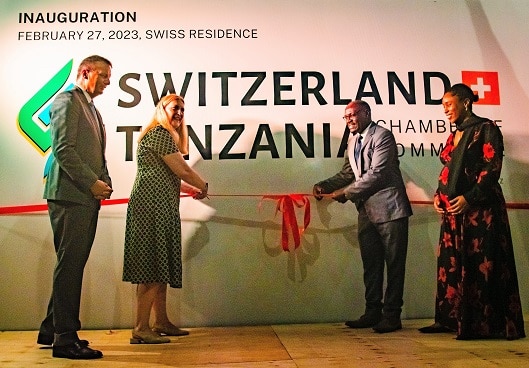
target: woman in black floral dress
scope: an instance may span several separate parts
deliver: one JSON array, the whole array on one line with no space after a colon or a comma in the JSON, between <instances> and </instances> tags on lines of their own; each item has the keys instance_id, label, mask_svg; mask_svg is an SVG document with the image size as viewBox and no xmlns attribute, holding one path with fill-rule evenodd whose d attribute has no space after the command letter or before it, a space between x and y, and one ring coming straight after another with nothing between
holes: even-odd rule
<instances>
[{"instance_id":1,"label":"woman in black floral dress","mask_svg":"<svg viewBox=\"0 0 529 368\"><path fill-rule=\"evenodd\" d=\"M137 164L138 168L127 210L124 257L123 280L137 285L136 318L130 343L166 343L171 341L165 336L174 336L187 335L187 331L179 329L168 320L166 309L167 284L175 288L182 288L181 231L179 207L181 191L192 194L195 199L201 199L207 196L207 183L184 161L183 154L187 154L188 135L184 119L184 98L173 94L162 97L157 105L153 118L140 134L137 152ZM153 313L153 326L149 325Z\"/></svg>"},{"instance_id":2,"label":"woman in black floral dress","mask_svg":"<svg viewBox=\"0 0 529 368\"><path fill-rule=\"evenodd\" d=\"M489 338L505 338L510 340L525 337L524 327L512 241L505 200L499 182L503 157L503 138L499 128L493 121L474 115L471 104L479 99L469 87L463 84L455 84L445 94L442 101L445 113L449 121L458 129L449 136L440 158L444 166L440 173L438 188L434 197L434 208L442 217L440 238L437 249L437 291L435 309L435 324L419 329L423 333L455 332L458 340Z\"/></svg>"}]
</instances>

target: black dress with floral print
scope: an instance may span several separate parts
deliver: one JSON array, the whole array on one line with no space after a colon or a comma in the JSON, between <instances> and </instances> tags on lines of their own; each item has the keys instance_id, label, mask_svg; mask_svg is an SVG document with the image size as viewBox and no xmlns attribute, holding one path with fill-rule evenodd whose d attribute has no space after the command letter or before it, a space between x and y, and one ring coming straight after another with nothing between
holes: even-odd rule
<instances>
[{"instance_id":1,"label":"black dress with floral print","mask_svg":"<svg viewBox=\"0 0 529 368\"><path fill-rule=\"evenodd\" d=\"M454 133L450 134L440 157L444 166L440 173L438 188L435 195L440 201L442 207L447 208L449 200L460 195L464 196L469 205L468 211L461 215L443 214L437 253L437 290L435 312L435 321L452 330L457 332L457 339L501 338L514 339L525 337L524 327L512 241L505 201L499 181L503 158L503 138L499 128L493 121L473 115L457 128L464 132L458 144L454 147Z\"/></svg>"}]
</instances>

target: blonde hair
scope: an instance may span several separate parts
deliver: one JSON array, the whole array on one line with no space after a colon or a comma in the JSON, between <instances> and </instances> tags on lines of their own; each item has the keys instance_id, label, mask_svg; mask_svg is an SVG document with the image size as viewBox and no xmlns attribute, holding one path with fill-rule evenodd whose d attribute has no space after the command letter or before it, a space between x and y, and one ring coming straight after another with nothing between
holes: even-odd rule
<instances>
[{"instance_id":1,"label":"blonde hair","mask_svg":"<svg viewBox=\"0 0 529 368\"><path fill-rule=\"evenodd\" d=\"M184 103L183 97L175 94L168 94L160 99L160 100L156 106L154 114L151 120L143 129L138 139L139 143L147 133L159 125L171 133L174 140L181 153L184 155L188 155L188 149L189 139L187 126L183 118L180 125L176 130L171 124L166 113L165 108L168 104L174 101L180 101Z\"/></svg>"}]
</instances>

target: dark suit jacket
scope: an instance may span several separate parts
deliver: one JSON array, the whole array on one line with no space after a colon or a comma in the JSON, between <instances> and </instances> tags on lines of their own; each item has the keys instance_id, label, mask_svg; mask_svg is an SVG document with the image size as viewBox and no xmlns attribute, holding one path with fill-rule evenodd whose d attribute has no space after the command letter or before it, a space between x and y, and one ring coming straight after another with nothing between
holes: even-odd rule
<instances>
[{"instance_id":1,"label":"dark suit jacket","mask_svg":"<svg viewBox=\"0 0 529 368\"><path fill-rule=\"evenodd\" d=\"M53 156L51 166L45 185L44 198L51 200L63 200L92 206L98 202L89 189L99 178L111 186L111 181L107 168L105 156L105 130L100 116L101 125L93 114L83 91L77 87L71 90L63 92L57 95L50 109L51 124L52 152Z\"/></svg>"},{"instance_id":2,"label":"dark suit jacket","mask_svg":"<svg viewBox=\"0 0 529 368\"><path fill-rule=\"evenodd\" d=\"M374 223L382 223L413 215L399 166L397 146L393 135L390 131L372 122L368 127L362 143L361 158L359 165L354 161L354 148L359 135L351 135L348 144L348 150L343 167L339 173L317 184L323 189L326 194L343 187L346 198L354 202L359 210L364 208L370 221Z\"/></svg>"}]
</instances>

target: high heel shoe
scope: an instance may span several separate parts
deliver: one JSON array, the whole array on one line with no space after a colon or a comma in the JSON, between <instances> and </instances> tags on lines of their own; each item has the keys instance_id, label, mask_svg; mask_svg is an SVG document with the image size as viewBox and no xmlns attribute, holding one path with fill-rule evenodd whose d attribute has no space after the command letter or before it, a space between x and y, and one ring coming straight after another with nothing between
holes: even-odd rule
<instances>
[{"instance_id":1,"label":"high heel shoe","mask_svg":"<svg viewBox=\"0 0 529 368\"><path fill-rule=\"evenodd\" d=\"M150 332L140 332L132 330L132 337L130 340L130 344L156 344L169 343L170 339L166 337L160 336L154 333Z\"/></svg>"},{"instance_id":2,"label":"high heel shoe","mask_svg":"<svg viewBox=\"0 0 529 368\"><path fill-rule=\"evenodd\" d=\"M153 326L152 331L156 333L161 334L168 336L182 336L189 335L189 332L185 330L180 329L173 325L168 325L164 326Z\"/></svg>"}]
</instances>

